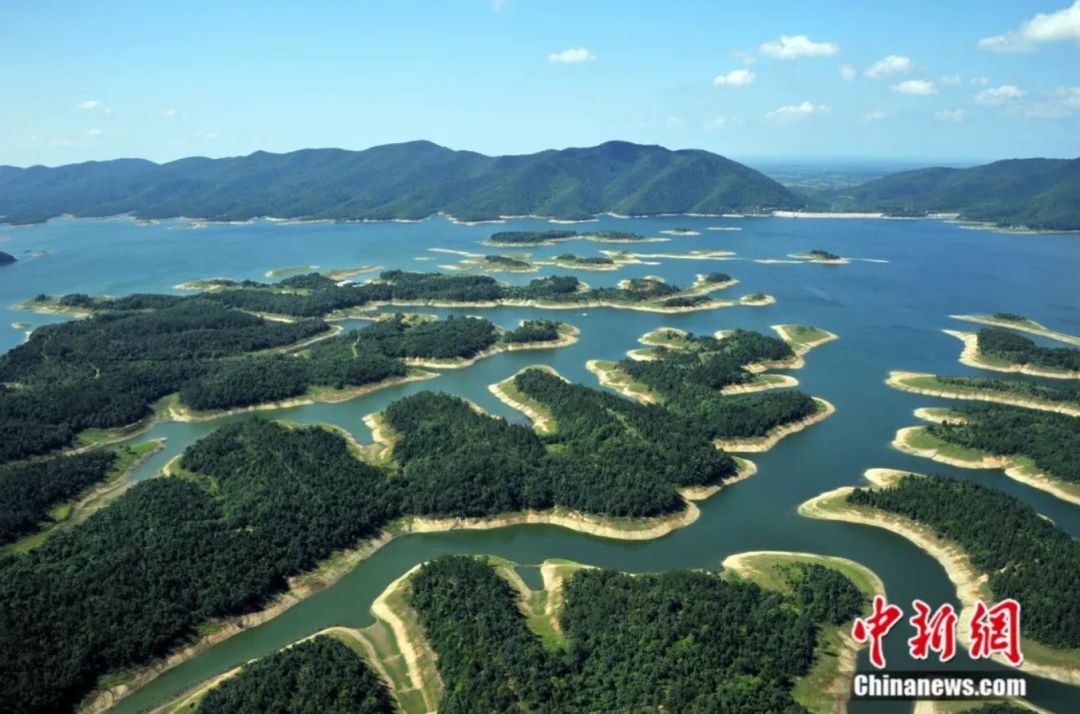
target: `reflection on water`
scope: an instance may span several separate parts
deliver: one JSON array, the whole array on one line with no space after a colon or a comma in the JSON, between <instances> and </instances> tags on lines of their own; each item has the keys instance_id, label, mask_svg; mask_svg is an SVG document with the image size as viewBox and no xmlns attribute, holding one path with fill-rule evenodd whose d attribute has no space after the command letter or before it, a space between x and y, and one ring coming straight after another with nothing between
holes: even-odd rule
<instances>
[{"instance_id":1,"label":"reflection on water","mask_svg":"<svg viewBox=\"0 0 1080 714\"><path fill-rule=\"evenodd\" d=\"M586 359L618 359L643 333L666 324L702 334L735 327L763 330L780 321L813 324L837 333L841 339L811 352L804 369L791 372L808 392L829 399L839 410L827 421L786 439L769 453L752 455L760 473L705 502L698 523L653 542L623 542L595 538L548 526L521 526L494 531L412 535L392 542L337 583L262 626L243 632L162 676L115 707L118 712L136 712L156 704L210 676L330 625L364 626L372 621L368 608L374 597L412 565L444 553L491 553L528 565L560 557L636 572L681 567L716 568L728 553L759 549L803 550L845 556L863 563L882 576L892 600L903 603L918 597L935 604L953 600L953 589L937 563L900 537L878 529L797 517L798 503L823 491L858 482L864 468L879 466L943 473L992 485L1025 500L1072 535L1080 535L1078 509L1004 477L1000 470L964 471L895 452L888 446L897 428L915 423L913 408L949 402L893 391L882 383L891 368L953 375L978 373L957 363L959 343L940 329L964 326L947 318L950 313L1018 312L1062 331L1080 334L1080 318L1073 278L1080 264L1075 236L1003 236L932 221L722 219L680 217L676 219L603 219L589 227L653 234L677 224L698 228L702 234L649 245L645 252L733 249L737 256L729 261L659 260L660 265L630 265L611 273L576 273L592 285L611 285L621 278L654 274L687 286L698 272L724 271L741 280L729 295L765 292L777 297L775 306L671 315L616 310L424 309L440 315L478 313L507 328L525 317L565 320L582 328L579 343L560 350L505 352L465 369L444 371L437 379L401 385L348 402L297 407L263 414L304 423L332 422L367 443L371 437L361 418L401 397L427 389L447 391L471 399L490 412L524 424L524 419L492 396L486 387L531 364L546 363L573 380L596 386L596 378L585 370ZM515 221L505 226L458 226L439 219L414 224L278 225L267 222L186 230L182 220L141 227L133 222L61 219L44 225L7 229L7 248L21 260L0 272L0 302L8 306L39 293L165 291L188 279L215 276L262 279L267 269L313 263L326 269L371 263L409 270L431 270L434 262L415 262L432 247L498 253L477 243L495 230L547 227L540 221ZM152 478L166 461L226 420L200 423L161 423L139 439L166 436L167 447L141 467L135 478ZM845 266L752 262L813 249L889 261L885 263L857 261ZM1080 690L1037 679L1032 699L1058 712L1080 709ZM592 256L612 246L574 242L532 251L539 256L569 252ZM0 324L0 349L21 343L23 332ZM852 711L909 711L909 704L854 704ZM9 312L10 320L42 325L60 318ZM546 268L536 274L499 276L512 283L567 270ZM893 662L908 661L899 637L891 639ZM742 231L706 231L704 227L741 225ZM950 669L977 667L959 656ZM48 257L29 257L44 249Z\"/></svg>"}]
</instances>

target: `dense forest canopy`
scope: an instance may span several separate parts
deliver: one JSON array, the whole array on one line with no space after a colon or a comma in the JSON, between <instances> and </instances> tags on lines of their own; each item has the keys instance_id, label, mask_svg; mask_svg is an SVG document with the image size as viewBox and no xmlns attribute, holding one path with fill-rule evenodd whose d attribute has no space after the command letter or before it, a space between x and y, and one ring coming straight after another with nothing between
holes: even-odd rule
<instances>
[{"instance_id":1,"label":"dense forest canopy","mask_svg":"<svg viewBox=\"0 0 1080 714\"><path fill-rule=\"evenodd\" d=\"M897 514L929 527L940 537L957 544L966 552L976 570L989 576L988 585L996 600L1014 598L1023 605L1024 634L1045 645L1070 649L1080 647L1080 574L1076 564L1080 558L1080 543L1017 498L969 481L932 476L923 477L910 475L888 488L856 489L848 496L849 503L881 509Z\"/></svg>"},{"instance_id":2,"label":"dense forest canopy","mask_svg":"<svg viewBox=\"0 0 1080 714\"><path fill-rule=\"evenodd\" d=\"M241 672L211 689L199 705L198 714L395 714L397 710L385 684L352 649L333 637L321 635L244 666Z\"/></svg>"},{"instance_id":3,"label":"dense forest canopy","mask_svg":"<svg viewBox=\"0 0 1080 714\"><path fill-rule=\"evenodd\" d=\"M160 308L130 307L150 302L143 296L132 296L120 310L103 312L89 319L44 326L34 331L27 342L0 356L0 382L17 383L21 388L0 391L0 462L42 454L70 444L80 431L92 428L111 428L129 425L150 415L152 403L209 372L215 364L238 355L285 346L325 332L329 327L320 320L304 320L292 323L273 322L201 299L166 300Z\"/></svg>"},{"instance_id":4,"label":"dense forest canopy","mask_svg":"<svg viewBox=\"0 0 1080 714\"><path fill-rule=\"evenodd\" d=\"M5 252L0 251L0 266L10 265L18 260L15 257Z\"/></svg>"},{"instance_id":5,"label":"dense forest canopy","mask_svg":"<svg viewBox=\"0 0 1080 714\"><path fill-rule=\"evenodd\" d=\"M949 443L985 451L995 455L1030 457L1037 469L1058 478L1075 483L1080 482L1080 431L1076 417L1050 412L1000 405L981 405L955 410L961 420L926 426L929 433Z\"/></svg>"},{"instance_id":6,"label":"dense forest canopy","mask_svg":"<svg viewBox=\"0 0 1080 714\"><path fill-rule=\"evenodd\" d=\"M705 336L685 335L676 349L660 347L653 349L654 360L623 359L617 367L634 380L661 397L667 409L701 425L715 438L749 438L763 436L777 426L800 420L814 414L819 409L811 397L801 392L788 390L725 396L719 391L727 386L744 384L753 380L756 375L744 369L745 365L790 359L795 356L790 346L778 338L737 328L722 339Z\"/></svg>"},{"instance_id":7,"label":"dense forest canopy","mask_svg":"<svg viewBox=\"0 0 1080 714\"><path fill-rule=\"evenodd\" d=\"M1080 403L1080 386L1062 385L1051 386L1033 382L1010 379L1006 380L984 377L939 376L934 379L941 384L958 387L964 390L969 389L982 390L1058 403Z\"/></svg>"},{"instance_id":8,"label":"dense forest canopy","mask_svg":"<svg viewBox=\"0 0 1080 714\"><path fill-rule=\"evenodd\" d=\"M838 572L824 568L799 578L798 596L785 596L748 583L722 580L713 573L680 571L638 576L588 568L575 573L567 584L560 625L567 642L565 650L547 651L528 627L517 605L517 592L487 564L466 556L445 556L426 564L411 578L408 597L435 652L445 691L439 710L448 714L515 711L553 712L642 711L660 710L702 714L770 711L792 713L805 711L791 696L792 680L810 669L820 627L842 623L859 612L862 599L857 589ZM829 591L840 595L828 614L819 605Z\"/></svg>"},{"instance_id":9,"label":"dense forest canopy","mask_svg":"<svg viewBox=\"0 0 1080 714\"><path fill-rule=\"evenodd\" d=\"M0 466L0 546L35 530L46 518L51 507L75 496L88 487L105 479L116 460L115 454L107 451L95 451L89 453Z\"/></svg>"},{"instance_id":10,"label":"dense forest canopy","mask_svg":"<svg viewBox=\"0 0 1080 714\"><path fill-rule=\"evenodd\" d=\"M1005 329L987 327L979 330L977 338L979 354L1013 363L1035 367L1073 371L1080 371L1080 349L1064 347L1041 347L1032 340Z\"/></svg>"}]
</instances>

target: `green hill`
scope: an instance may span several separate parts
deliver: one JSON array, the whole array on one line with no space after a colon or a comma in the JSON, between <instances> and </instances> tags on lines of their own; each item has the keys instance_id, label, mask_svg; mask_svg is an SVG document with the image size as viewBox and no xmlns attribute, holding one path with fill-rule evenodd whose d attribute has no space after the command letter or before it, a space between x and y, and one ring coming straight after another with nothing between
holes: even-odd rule
<instances>
[{"instance_id":1,"label":"green hill","mask_svg":"<svg viewBox=\"0 0 1080 714\"><path fill-rule=\"evenodd\" d=\"M1023 226L1040 229L1080 229L1080 158L1074 159L1012 159L964 169L930 168L900 172L858 186L836 201L834 207L879 210L902 215L921 215L933 212L956 212L966 219L991 222L1004 226Z\"/></svg>"},{"instance_id":2,"label":"green hill","mask_svg":"<svg viewBox=\"0 0 1080 714\"><path fill-rule=\"evenodd\" d=\"M377 146L363 151L309 149L283 154L258 152L242 157L215 159L195 157L159 164L133 158L54 167L0 168L0 220L12 223L36 222L67 213L79 216L103 216L130 213L141 218L190 217L221 220L242 220L255 217L354 219L421 219L440 211L464 220L492 219L502 215L540 215L574 220L605 212L628 214L753 212L777 208L798 208L805 199L751 168L709 152L610 142L593 147L543 151L536 154L492 157L473 152L452 150L426 141Z\"/></svg>"}]
</instances>

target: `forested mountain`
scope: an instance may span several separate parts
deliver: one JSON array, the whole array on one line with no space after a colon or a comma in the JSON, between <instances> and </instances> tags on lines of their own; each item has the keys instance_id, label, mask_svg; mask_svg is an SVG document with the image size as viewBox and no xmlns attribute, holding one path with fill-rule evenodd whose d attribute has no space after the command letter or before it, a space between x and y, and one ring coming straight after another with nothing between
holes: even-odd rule
<instances>
[{"instance_id":1,"label":"forested mountain","mask_svg":"<svg viewBox=\"0 0 1080 714\"><path fill-rule=\"evenodd\" d=\"M283 154L256 152L248 156L216 159L193 157L162 164L132 158L54 167L0 168L0 217L11 223L38 222L58 215L103 216L131 213L144 219L183 216L223 220L241 220L263 215L290 218L367 219L420 219L439 212L470 220L529 214L578 219L604 212L631 214L750 211L802 207L804 199L766 176L739 163L702 150L677 150L613 141L593 147L543 151L535 154L492 157L470 151L455 151L423 140L354 151L335 149L309 149Z\"/></svg>"},{"instance_id":2,"label":"forested mountain","mask_svg":"<svg viewBox=\"0 0 1080 714\"><path fill-rule=\"evenodd\" d=\"M920 215L929 212L957 212L967 219L1045 229L1080 229L1080 158L1074 159L1011 159L963 169L935 167L895 173L845 191L847 195L834 201L834 207Z\"/></svg>"}]
</instances>

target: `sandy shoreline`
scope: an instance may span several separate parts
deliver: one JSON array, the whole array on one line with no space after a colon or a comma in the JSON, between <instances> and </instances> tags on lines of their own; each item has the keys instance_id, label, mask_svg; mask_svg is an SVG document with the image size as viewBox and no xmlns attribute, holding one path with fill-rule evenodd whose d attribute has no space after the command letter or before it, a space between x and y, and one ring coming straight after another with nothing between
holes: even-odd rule
<instances>
[{"instance_id":1,"label":"sandy shoreline","mask_svg":"<svg viewBox=\"0 0 1080 714\"><path fill-rule=\"evenodd\" d=\"M1059 413L1080 418L1080 407L988 390L974 392L948 391L946 384L944 389L934 389L907 384L906 380L916 379L935 378L934 374L893 370L885 381L888 386L901 391L941 398L989 402Z\"/></svg>"},{"instance_id":2,"label":"sandy shoreline","mask_svg":"<svg viewBox=\"0 0 1080 714\"><path fill-rule=\"evenodd\" d=\"M528 369L540 369L546 372L566 381L555 369L545 365L538 365L527 367L504 380L488 386L489 391L503 403L522 413L530 419L534 430L538 433L544 435L554 434L556 428L554 420L550 412L540 410L540 404L534 406L516 398L507 391L506 387L511 384L517 375Z\"/></svg>"},{"instance_id":3,"label":"sandy shoreline","mask_svg":"<svg viewBox=\"0 0 1080 714\"><path fill-rule=\"evenodd\" d=\"M1080 379L1080 371L1056 370L1012 363L1002 365L986 362L982 357L978 348L978 338L976 333L965 332L946 329L943 332L962 341L964 345L959 361L968 366L988 370L1009 373L1019 373L1034 376L1058 379Z\"/></svg>"},{"instance_id":4,"label":"sandy shoreline","mask_svg":"<svg viewBox=\"0 0 1080 714\"><path fill-rule=\"evenodd\" d=\"M1024 322L1016 322L998 319L990 315L950 315L951 318L985 325L1010 329L1026 332L1076 346L1080 346L1080 337L1048 328L1032 320Z\"/></svg>"},{"instance_id":5,"label":"sandy shoreline","mask_svg":"<svg viewBox=\"0 0 1080 714\"><path fill-rule=\"evenodd\" d=\"M914 447L908 442L911 438L926 429L922 426L913 426L899 429L890 446L899 451L956 467L972 469L1002 469L1006 476L1031 487L1048 493L1060 499L1080 506L1080 485L1070 483L1034 469L1016 457L995 455L985 452L980 460L963 459L944 455L938 449ZM932 421L944 421L944 419L935 419L924 412L920 414L917 409L916 416Z\"/></svg>"},{"instance_id":6,"label":"sandy shoreline","mask_svg":"<svg viewBox=\"0 0 1080 714\"><path fill-rule=\"evenodd\" d=\"M846 503L846 498L856 487L841 487L812 498L799 506L798 513L804 517L843 521L882 528L905 538L939 562L955 587L957 596L962 606L957 633L959 643L966 648L971 645L971 633L965 623L970 622L976 600L992 601L993 597L987 585L988 576L977 572L966 554L959 546L939 538L928 528L912 520L876 509L856 507ZM1080 683L1080 669L1031 661L1029 655L1018 669L1028 673L1075 685ZM863 474L873 484L871 488L886 488L909 473L892 469L871 468ZM995 661L1003 662L999 656L995 656Z\"/></svg>"}]
</instances>

